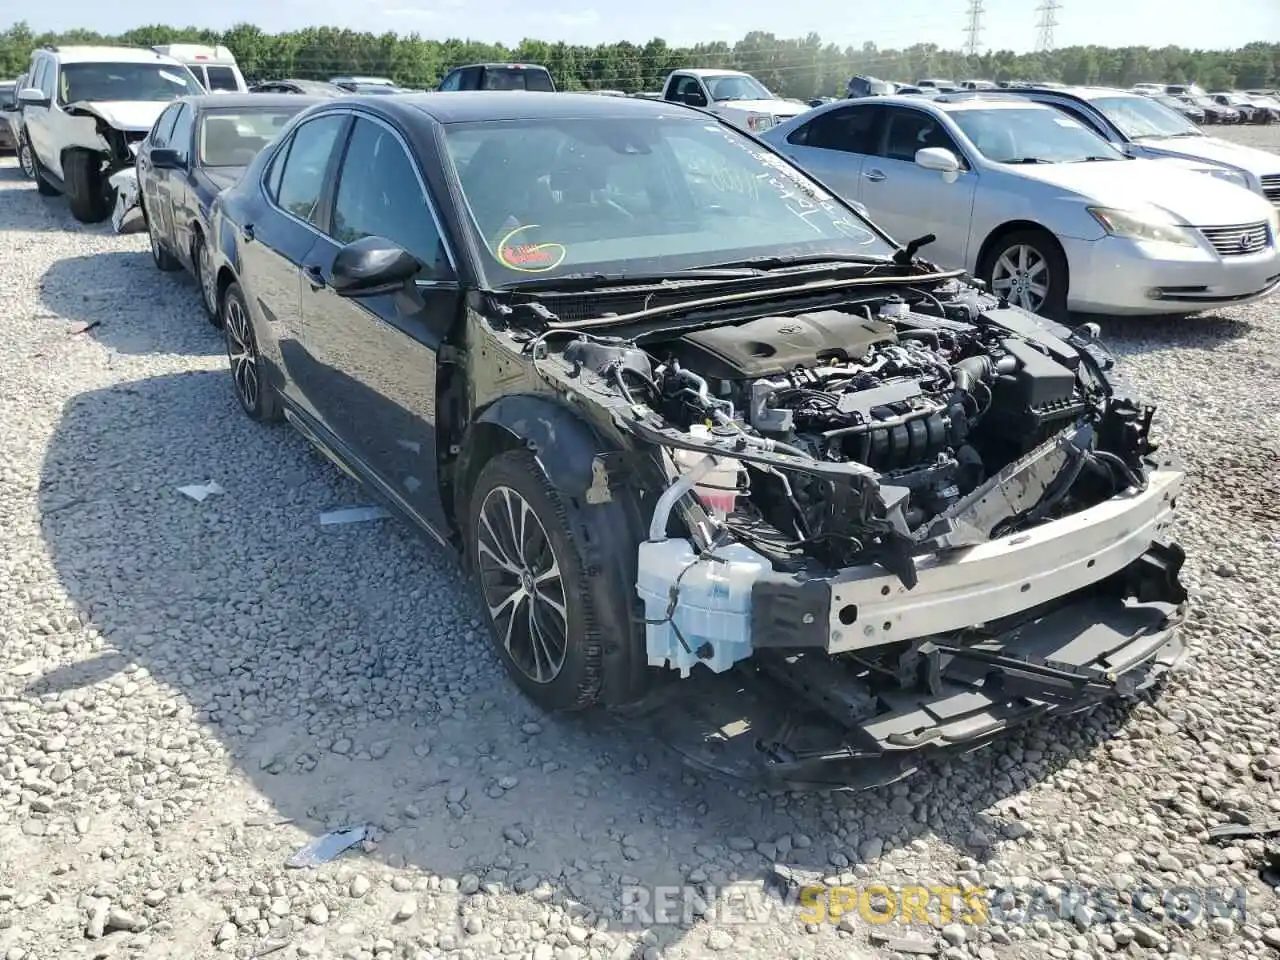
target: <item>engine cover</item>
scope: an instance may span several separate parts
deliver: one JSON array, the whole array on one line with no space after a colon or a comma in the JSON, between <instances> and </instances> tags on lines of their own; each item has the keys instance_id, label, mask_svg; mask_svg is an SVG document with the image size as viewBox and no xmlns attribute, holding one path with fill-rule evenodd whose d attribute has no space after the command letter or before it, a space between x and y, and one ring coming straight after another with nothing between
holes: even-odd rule
<instances>
[{"instance_id":1,"label":"engine cover","mask_svg":"<svg viewBox=\"0 0 1280 960\"><path fill-rule=\"evenodd\" d=\"M861 359L875 345L897 341L896 328L891 324L839 311L831 310L790 316L766 317L736 325L728 325L686 334L671 346L671 353L685 366L712 380L729 381L772 376L803 367L813 367L824 361Z\"/></svg>"}]
</instances>

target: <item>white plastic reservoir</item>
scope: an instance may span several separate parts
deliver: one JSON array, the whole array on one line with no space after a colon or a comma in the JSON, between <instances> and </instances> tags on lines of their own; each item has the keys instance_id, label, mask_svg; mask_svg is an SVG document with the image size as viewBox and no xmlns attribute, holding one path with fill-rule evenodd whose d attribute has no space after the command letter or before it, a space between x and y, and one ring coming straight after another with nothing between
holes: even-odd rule
<instances>
[{"instance_id":1,"label":"white plastic reservoir","mask_svg":"<svg viewBox=\"0 0 1280 960\"><path fill-rule=\"evenodd\" d=\"M706 508L722 519L734 510L738 493L740 474L742 470L740 462L734 458L716 456L716 465L701 478L694 487L694 493ZM675 462L682 472L688 473L707 455L701 452L676 449L673 454ZM704 441L711 437L709 428L704 425L692 425L687 432L695 440Z\"/></svg>"},{"instance_id":2,"label":"white plastic reservoir","mask_svg":"<svg viewBox=\"0 0 1280 960\"><path fill-rule=\"evenodd\" d=\"M640 544L637 590L645 606L648 665L672 667L687 677L693 665L701 661L716 673L722 672L752 654L751 611L752 584L772 567L766 558L742 544L731 544L700 556L689 541L678 538ZM668 619L672 586L677 585L676 601ZM677 627L690 649L686 652L677 634Z\"/></svg>"}]
</instances>

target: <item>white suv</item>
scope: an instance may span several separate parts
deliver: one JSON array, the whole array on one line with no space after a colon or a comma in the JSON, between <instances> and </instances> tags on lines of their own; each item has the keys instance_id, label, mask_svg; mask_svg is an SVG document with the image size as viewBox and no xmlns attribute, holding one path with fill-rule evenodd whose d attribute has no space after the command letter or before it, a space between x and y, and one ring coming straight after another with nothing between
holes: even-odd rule
<instances>
[{"instance_id":1,"label":"white suv","mask_svg":"<svg viewBox=\"0 0 1280 960\"><path fill-rule=\"evenodd\" d=\"M106 220L113 207L111 174L134 163L133 151L168 104L180 97L205 93L199 82L181 62L153 51L127 47L53 46L35 50L31 59L25 87L17 95L22 117L21 136L34 161L38 189L45 197L65 193L74 218L85 223Z\"/></svg>"}]
</instances>

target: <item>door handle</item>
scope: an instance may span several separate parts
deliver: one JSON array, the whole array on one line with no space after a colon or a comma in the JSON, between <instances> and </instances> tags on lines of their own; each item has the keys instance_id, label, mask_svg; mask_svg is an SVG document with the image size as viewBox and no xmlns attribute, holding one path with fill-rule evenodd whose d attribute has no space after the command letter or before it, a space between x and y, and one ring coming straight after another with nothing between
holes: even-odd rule
<instances>
[{"instance_id":1,"label":"door handle","mask_svg":"<svg viewBox=\"0 0 1280 960\"><path fill-rule=\"evenodd\" d=\"M255 238L255 230L253 224L244 224L241 228L242 239L246 242L252 242Z\"/></svg>"},{"instance_id":2,"label":"door handle","mask_svg":"<svg viewBox=\"0 0 1280 960\"><path fill-rule=\"evenodd\" d=\"M326 281L320 267L315 265L305 266L303 272L308 282L313 290L318 290L326 287Z\"/></svg>"},{"instance_id":3,"label":"door handle","mask_svg":"<svg viewBox=\"0 0 1280 960\"><path fill-rule=\"evenodd\" d=\"M876 182L884 181L886 179L886 175L881 171L877 169L873 169L863 173L864 178L868 179L869 181Z\"/></svg>"}]
</instances>

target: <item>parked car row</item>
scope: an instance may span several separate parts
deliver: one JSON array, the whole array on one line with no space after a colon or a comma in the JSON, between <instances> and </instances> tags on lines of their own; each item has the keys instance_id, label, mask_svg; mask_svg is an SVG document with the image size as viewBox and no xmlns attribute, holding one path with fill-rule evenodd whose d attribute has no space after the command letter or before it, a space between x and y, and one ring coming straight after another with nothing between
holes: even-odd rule
<instances>
[{"instance_id":1,"label":"parked car row","mask_svg":"<svg viewBox=\"0 0 1280 960\"><path fill-rule=\"evenodd\" d=\"M962 750L1003 729L1146 683L1179 659L1180 549L1162 541L1183 472L1151 456L1150 418L1109 384L1108 361L1089 335L1032 315L1067 303L1105 309L1115 298L1177 310L1264 294L1279 281L1273 207L1230 177L1205 176L1203 162L1134 160L1064 108L987 93L835 102L806 112L728 71L677 71L660 99L503 91L412 94L207 93L177 60L162 66L179 95L130 101L153 116L131 147L140 208L159 270L189 270L225 343L231 395L252 420L285 421L426 536L457 549L475 576L496 653L522 691L548 710L635 702L668 676L745 671L755 698L810 710L800 735L788 725L749 752L771 775L812 784L841 778L848 763L906 762L944 742ZM18 93L24 121L51 81L49 105L78 118L79 103L58 95L72 56L35 67L41 82ZM139 92L113 79L136 78L128 59L94 67L114 93ZM959 716L950 707L978 681L989 695ZM966 639L979 618L987 627L975 658ZM51 184L48 149L37 154L38 183ZM1053 678L1026 671L1032 658L1057 664ZM1136 270L1160 297L1117 278ZM708 100L699 106L667 98L694 89ZM991 293L969 277L988 263ZM1021 196L1015 210L1000 209L999 192Z\"/></svg>"},{"instance_id":2,"label":"parked car row","mask_svg":"<svg viewBox=\"0 0 1280 960\"><path fill-rule=\"evenodd\" d=\"M1132 92L1150 97L1199 123L1242 123L1267 124L1280 120L1280 100L1270 91L1221 91L1209 94L1195 84L1173 84L1139 83L1132 88Z\"/></svg>"}]
</instances>

